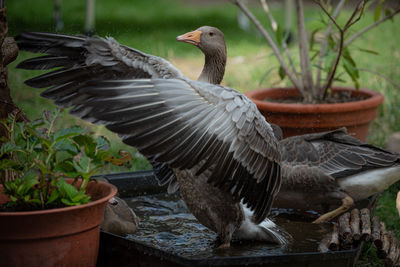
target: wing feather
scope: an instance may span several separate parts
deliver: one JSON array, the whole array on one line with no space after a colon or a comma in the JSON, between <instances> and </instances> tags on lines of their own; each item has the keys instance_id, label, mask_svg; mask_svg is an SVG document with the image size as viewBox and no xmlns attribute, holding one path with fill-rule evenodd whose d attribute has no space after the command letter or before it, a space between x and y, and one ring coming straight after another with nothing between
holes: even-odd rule
<instances>
[{"instance_id":1,"label":"wing feather","mask_svg":"<svg viewBox=\"0 0 400 267\"><path fill-rule=\"evenodd\" d=\"M347 134L346 130L344 128L327 132L292 137L280 141L283 148L282 160L288 168L299 166L303 169L306 168L318 168L325 174L329 175L334 178L341 178L371 169L391 166L400 163L399 155L369 144L366 144Z\"/></svg>"},{"instance_id":2,"label":"wing feather","mask_svg":"<svg viewBox=\"0 0 400 267\"><path fill-rule=\"evenodd\" d=\"M164 184L172 180L169 170L173 168L183 169L198 166L197 174L207 171L210 183L232 194L235 199L242 199L255 213L255 222L261 222L269 212L272 201L279 187L280 147L272 132L271 128L250 100L229 88L186 80L166 79L150 79L152 80L100 81L93 81L78 89L76 99L81 94L86 97L81 101L71 101L79 111L83 109L85 118L104 123L107 128L121 135L124 142L134 146L153 161L160 163L159 174L168 176L160 182Z\"/></svg>"},{"instance_id":3,"label":"wing feather","mask_svg":"<svg viewBox=\"0 0 400 267\"><path fill-rule=\"evenodd\" d=\"M105 39L97 37L79 37L58 34L27 32L17 36L18 46L23 50L48 54L47 55L21 62L18 67L30 69L50 69L54 67L58 69L26 81L28 85L39 88L50 87L41 95L54 100L56 104L72 108L71 113L92 122L105 124L108 129L119 134L125 143L132 145L153 161L158 163L158 174L166 176L162 183L169 183L171 190L176 190L176 181L171 174L171 168L198 168L197 173L210 172L209 182L232 194L235 199L242 199L255 212L255 222L261 222L269 211L272 200L280 183L280 147L269 125L250 100L236 91L225 87L187 80L178 70L165 60L122 45L111 38ZM141 80L137 78L152 78Z\"/></svg>"}]
</instances>

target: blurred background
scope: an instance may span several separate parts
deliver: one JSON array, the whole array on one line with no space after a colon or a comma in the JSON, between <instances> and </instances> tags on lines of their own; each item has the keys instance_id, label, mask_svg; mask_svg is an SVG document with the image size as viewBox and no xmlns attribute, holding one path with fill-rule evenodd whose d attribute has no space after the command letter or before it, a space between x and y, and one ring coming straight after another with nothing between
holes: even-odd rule
<instances>
[{"instance_id":1,"label":"blurred background","mask_svg":"<svg viewBox=\"0 0 400 267\"><path fill-rule=\"evenodd\" d=\"M124 45L131 46L144 52L166 58L181 70L184 74L196 80L203 66L203 54L194 46L176 42L175 37L204 25L216 26L224 32L228 51L228 60L226 73L223 84L243 92L255 89L290 85L288 79L281 81L278 71L279 65L266 41L259 35L251 23L243 20L237 7L227 0L212 1L188 0L98 0L94 1L92 26L87 22L86 1L80 0L13 0L7 2L7 8L9 28L9 36L14 36L23 31L42 31L78 34L93 33L102 37L111 36ZM385 97L384 103L380 108L378 117L371 126L368 142L384 147L388 138L393 132L400 130L400 87L400 17L395 17L362 36L351 47L352 55L359 68L370 70L360 72L360 87L380 91ZM15 68L18 63L33 55L25 52L20 52L17 60L8 66L11 91L14 102L32 119L39 117L44 109L53 110L55 106L39 96L39 91L24 85L23 81L41 73L36 71L19 70ZM125 146L114 136L102 127L94 126L70 116L64 110L64 115L58 123L58 127L66 127L77 124L90 128L95 134L108 136L112 140L113 148L116 152L122 149L130 151L135 157L131 165L117 171L137 170L149 168L148 162L133 149ZM392 198L399 186L396 185L381 197L377 211L391 229L400 227ZM293 33L293 38L296 39L295 14L285 17L285 1L268 1L275 19ZM306 1L306 26L309 32L318 32L318 28L322 26L320 9L311 1ZM265 26L269 27L268 19L257 1L247 1L251 9ZM364 18L353 27L352 33L374 22L374 11L367 11ZM343 75L343 80L335 85L353 86L351 79ZM351 11L344 10L338 20L344 21ZM290 46L290 50L297 51L295 40ZM360 52L360 48L375 52L369 53ZM104 172L116 171L115 169L105 169ZM370 259L366 259L362 264L369 264ZM372 257L367 253L365 257Z\"/></svg>"}]
</instances>

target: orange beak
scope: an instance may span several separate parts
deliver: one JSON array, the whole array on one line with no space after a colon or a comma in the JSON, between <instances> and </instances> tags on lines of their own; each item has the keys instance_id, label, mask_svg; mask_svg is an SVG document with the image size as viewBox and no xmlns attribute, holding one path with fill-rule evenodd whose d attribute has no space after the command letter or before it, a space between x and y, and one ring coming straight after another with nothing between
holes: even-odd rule
<instances>
[{"instance_id":1,"label":"orange beak","mask_svg":"<svg viewBox=\"0 0 400 267\"><path fill-rule=\"evenodd\" d=\"M189 32L184 34L177 37L176 38L177 42L178 41L184 42L192 44L196 46L198 46L200 42L200 37L202 33L202 31L198 30L194 30L196 31Z\"/></svg>"}]
</instances>

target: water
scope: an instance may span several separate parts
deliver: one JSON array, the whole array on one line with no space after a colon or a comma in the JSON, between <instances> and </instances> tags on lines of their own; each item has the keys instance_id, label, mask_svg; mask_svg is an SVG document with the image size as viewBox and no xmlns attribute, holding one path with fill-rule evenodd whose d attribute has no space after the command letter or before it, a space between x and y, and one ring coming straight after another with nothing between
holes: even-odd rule
<instances>
[{"instance_id":1,"label":"water","mask_svg":"<svg viewBox=\"0 0 400 267\"><path fill-rule=\"evenodd\" d=\"M325 234L331 231L331 225L322 224L313 224L288 212L281 213L273 219L275 223L287 230L292 236L294 240L288 246L283 248L277 245L259 242L251 242L233 241L230 248L222 250L215 249L214 244L216 237L215 233L211 231L199 223L194 216L190 213L185 204L178 195L159 194L150 196L140 196L126 200L129 206L134 210L141 220L137 232L133 235L129 235L128 238L177 255L190 258L210 258L220 256L228 257L237 256L262 256L304 252L316 252L319 242Z\"/></svg>"}]
</instances>

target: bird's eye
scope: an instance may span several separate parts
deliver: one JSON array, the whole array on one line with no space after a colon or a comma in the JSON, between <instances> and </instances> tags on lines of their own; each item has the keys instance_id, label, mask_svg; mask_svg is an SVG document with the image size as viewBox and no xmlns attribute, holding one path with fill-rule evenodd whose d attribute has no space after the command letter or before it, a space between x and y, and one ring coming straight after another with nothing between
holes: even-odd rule
<instances>
[{"instance_id":1,"label":"bird's eye","mask_svg":"<svg viewBox=\"0 0 400 267\"><path fill-rule=\"evenodd\" d=\"M212 36L215 34L213 32L209 32L209 35Z\"/></svg>"}]
</instances>

